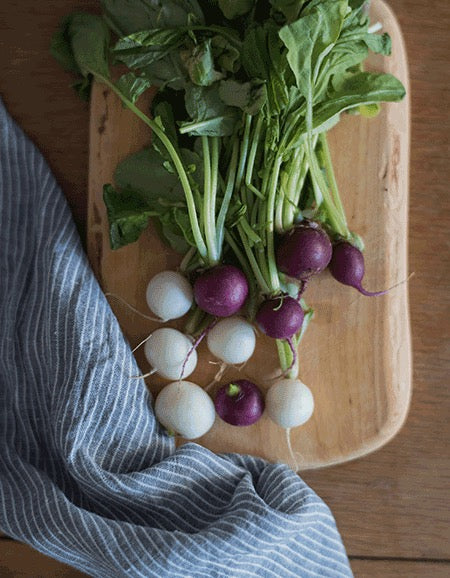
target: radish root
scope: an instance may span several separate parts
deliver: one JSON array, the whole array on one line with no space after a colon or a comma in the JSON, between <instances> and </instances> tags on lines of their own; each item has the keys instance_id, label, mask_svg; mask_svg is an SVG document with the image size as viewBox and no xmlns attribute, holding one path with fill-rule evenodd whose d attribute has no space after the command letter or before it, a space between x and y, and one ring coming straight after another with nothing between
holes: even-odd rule
<instances>
[{"instance_id":1,"label":"radish root","mask_svg":"<svg viewBox=\"0 0 450 578\"><path fill-rule=\"evenodd\" d=\"M286 439L289 452L291 460L292 460L291 468L297 473L300 467L298 462L294 451L293 450L291 440L291 428L287 428L285 429L286 435Z\"/></svg>"},{"instance_id":2,"label":"radish root","mask_svg":"<svg viewBox=\"0 0 450 578\"><path fill-rule=\"evenodd\" d=\"M165 321L159 318L149 316L144 314L140 311L131 305L124 299L118 295L110 292L106 292L105 295L107 297L111 297L115 299L121 303L126 307L139 316L148 320L160 323L166 322Z\"/></svg>"}]
</instances>

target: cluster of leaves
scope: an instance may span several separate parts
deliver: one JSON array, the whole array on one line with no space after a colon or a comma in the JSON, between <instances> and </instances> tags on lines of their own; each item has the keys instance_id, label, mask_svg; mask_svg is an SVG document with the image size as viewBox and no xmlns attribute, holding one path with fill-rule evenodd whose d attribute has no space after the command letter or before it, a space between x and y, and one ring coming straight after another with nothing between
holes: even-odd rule
<instances>
[{"instance_id":1,"label":"cluster of leaves","mask_svg":"<svg viewBox=\"0 0 450 578\"><path fill-rule=\"evenodd\" d=\"M65 68L80 75L75 88L86 98L92 78L108 84L137 115L136 100L153 85L159 87L158 105L153 109L154 120L139 113L154 133L153 147L139 152L117 166L113 185L106 186L104 196L111 225L111 244L114 249L135 241L153 217L158 221L160 232L173 248L183 253L194 245L206 265L222 256L225 227L248 260L247 266L253 268L260 254L251 259L251 250L264 254L256 275L265 280L264 287L276 292L278 282L264 272L273 269L274 205L280 205L277 231L287 230L301 215L301 210L316 210L315 215L337 235L350 236L341 206L329 193L329 184L322 174L319 136L336 124L344 111L372 113L379 102L400 100L404 95L403 85L393 76L366 72L361 68L370 51L388 55L391 49L389 35L370 33L366 0L143 0L101 0L103 16L78 13L67 17L53 39L52 52ZM111 81L110 66L125 65L128 71L116 82ZM219 151L220 159L214 166L214 153L210 158L210 150ZM292 173L303 176L293 181Z\"/></svg>"}]
</instances>

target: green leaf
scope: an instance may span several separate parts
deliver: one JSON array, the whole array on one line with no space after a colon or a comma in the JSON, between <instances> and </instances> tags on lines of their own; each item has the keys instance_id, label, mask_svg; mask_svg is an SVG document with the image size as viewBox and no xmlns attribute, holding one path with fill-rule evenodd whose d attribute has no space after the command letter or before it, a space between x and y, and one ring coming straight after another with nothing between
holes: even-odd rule
<instances>
[{"instance_id":1,"label":"green leaf","mask_svg":"<svg viewBox=\"0 0 450 578\"><path fill-rule=\"evenodd\" d=\"M398 79L391 75L387 74L380 74L365 72L360 72L344 80L340 85L338 89L328 95L328 99L324 102L314 108L314 128L320 132L324 124L328 122L336 116L343 112L352 108L364 105L370 105L383 102L397 102L402 100L405 95L405 89L402 83Z\"/></svg>"},{"instance_id":2,"label":"green leaf","mask_svg":"<svg viewBox=\"0 0 450 578\"><path fill-rule=\"evenodd\" d=\"M191 248L191 243L186 239L184 230L179 225L178 221L183 222L183 217L180 216L180 213L177 214L176 209L171 209L160 215L156 221L155 219L155 226L161 238L174 250L179 253L184 255ZM188 236L191 232L192 228L191 227L185 231Z\"/></svg>"},{"instance_id":3,"label":"green leaf","mask_svg":"<svg viewBox=\"0 0 450 578\"><path fill-rule=\"evenodd\" d=\"M54 58L67 70L79 74L78 80L72 86L83 100L89 100L92 79L92 75L101 76L105 78L109 77L108 53L109 47L109 31L102 19L97 16L84 13L73 13L64 19L52 38L50 51Z\"/></svg>"},{"instance_id":4,"label":"green leaf","mask_svg":"<svg viewBox=\"0 0 450 578\"><path fill-rule=\"evenodd\" d=\"M148 225L149 219L156 214L139 197L132 193L126 192L119 193L110 185L104 185L103 197L107 210L107 214L109 223L110 247L115 250L134 242L137 240Z\"/></svg>"},{"instance_id":5,"label":"green leaf","mask_svg":"<svg viewBox=\"0 0 450 578\"><path fill-rule=\"evenodd\" d=\"M88 102L90 98L92 83L92 77L81 77L80 79L72 84L72 87L77 93L80 98L85 101Z\"/></svg>"},{"instance_id":6,"label":"green leaf","mask_svg":"<svg viewBox=\"0 0 450 578\"><path fill-rule=\"evenodd\" d=\"M138 77L133 73L129 72L120 77L120 78L116 84L117 87L124 96L134 103L138 100L138 99L151 85L150 81L146 78Z\"/></svg>"},{"instance_id":7,"label":"green leaf","mask_svg":"<svg viewBox=\"0 0 450 578\"><path fill-rule=\"evenodd\" d=\"M175 123L173 111L169 103L165 101L160 101L154 108L153 112L155 117L155 121L159 125L171 142L175 149L179 155L178 136L177 129ZM157 135L153 134L152 147L160 154L162 161L172 163L172 160L165 146L161 142Z\"/></svg>"},{"instance_id":8,"label":"green leaf","mask_svg":"<svg viewBox=\"0 0 450 578\"><path fill-rule=\"evenodd\" d=\"M149 79L152 84L161 88L169 87L174 90L179 90L184 89L186 85L187 75L179 54L177 53L170 53L165 58L157 60L151 64L142 68L141 73Z\"/></svg>"},{"instance_id":9,"label":"green leaf","mask_svg":"<svg viewBox=\"0 0 450 578\"><path fill-rule=\"evenodd\" d=\"M238 117L237 109L227 106L220 97L218 85L214 85L209 87L200 87L193 85L188 85L186 89L185 98L185 103L187 111L193 122L181 124L180 132L184 133L188 132L193 135L220 136L229 136L233 134Z\"/></svg>"},{"instance_id":10,"label":"green leaf","mask_svg":"<svg viewBox=\"0 0 450 578\"><path fill-rule=\"evenodd\" d=\"M268 81L270 80L270 70L269 66L270 62L268 51L267 41L268 31L266 26L257 26L249 29L245 36L242 51L242 60L245 70L250 78L257 78Z\"/></svg>"},{"instance_id":11,"label":"green leaf","mask_svg":"<svg viewBox=\"0 0 450 578\"><path fill-rule=\"evenodd\" d=\"M287 22L291 22L296 20L299 16L302 9L308 0L270 0L270 4L272 5L274 9L282 13L286 17Z\"/></svg>"},{"instance_id":12,"label":"green leaf","mask_svg":"<svg viewBox=\"0 0 450 578\"><path fill-rule=\"evenodd\" d=\"M142 68L164 58L182 45L186 38L186 31L183 29L153 29L149 30L143 30L121 38L114 47L113 51L117 60L124 63L130 68Z\"/></svg>"},{"instance_id":13,"label":"green leaf","mask_svg":"<svg viewBox=\"0 0 450 578\"><path fill-rule=\"evenodd\" d=\"M219 6L222 11L224 15L227 19L232 20L247 13L252 9L255 4L255 0L219 0Z\"/></svg>"},{"instance_id":14,"label":"green leaf","mask_svg":"<svg viewBox=\"0 0 450 578\"><path fill-rule=\"evenodd\" d=\"M390 74L380 74L364 72L359 72L343 79L336 89L329 93L326 100L314 107L313 116L313 134L321 133L329 130L339 122L340 113L354 109L361 113L360 107L365 107L384 102L399 102L405 97L405 89L400 81ZM296 147L303 143L307 130L306 120L304 118L299 124L287 147L288 150Z\"/></svg>"},{"instance_id":15,"label":"green leaf","mask_svg":"<svg viewBox=\"0 0 450 578\"><path fill-rule=\"evenodd\" d=\"M221 79L224 75L215 69L211 43L211 39L209 39L204 42L194 47L192 51L182 51L181 56L190 78L191 82L199 86L208 86Z\"/></svg>"},{"instance_id":16,"label":"green leaf","mask_svg":"<svg viewBox=\"0 0 450 578\"><path fill-rule=\"evenodd\" d=\"M52 55L64 69L73 72L80 72L78 65L74 58L69 38L67 33L69 24L74 15L70 15L63 20L60 26L56 31L51 39L50 52Z\"/></svg>"},{"instance_id":17,"label":"green leaf","mask_svg":"<svg viewBox=\"0 0 450 578\"><path fill-rule=\"evenodd\" d=\"M255 115L260 111L267 99L267 94L265 85L262 81L254 80L245 83L241 83L232 79L221 81L219 88L219 93L220 97L225 104L242 109L246 113L250 115Z\"/></svg>"},{"instance_id":18,"label":"green leaf","mask_svg":"<svg viewBox=\"0 0 450 578\"><path fill-rule=\"evenodd\" d=\"M278 114L285 109L289 99L289 87L294 79L289 67L283 46L278 35L278 28L273 23L269 22L261 26L255 27L249 30L244 39L242 58L243 65L249 77L255 79L267 80L267 92L269 112L270 115Z\"/></svg>"},{"instance_id":19,"label":"green leaf","mask_svg":"<svg viewBox=\"0 0 450 578\"><path fill-rule=\"evenodd\" d=\"M143 30L147 30L155 28L175 28L195 23L204 24L204 17L201 8L196 0L102 0L101 4L108 23L118 36L125 36Z\"/></svg>"},{"instance_id":20,"label":"green leaf","mask_svg":"<svg viewBox=\"0 0 450 578\"><path fill-rule=\"evenodd\" d=\"M211 42L214 58L219 68L225 72L229 72L233 74L237 73L241 66L240 57L240 53L238 49L230 43L227 39L220 35L216 35L212 37Z\"/></svg>"},{"instance_id":21,"label":"green leaf","mask_svg":"<svg viewBox=\"0 0 450 578\"><path fill-rule=\"evenodd\" d=\"M131 191L140 196L141 200L145 202L147 206L154 210L160 210L161 206L184 202L185 197L181 186L177 176L168 172L164 167L164 158L155 150L150 148L146 148L125 158L117 167L114 174L114 181L117 188L123 191Z\"/></svg>"},{"instance_id":22,"label":"green leaf","mask_svg":"<svg viewBox=\"0 0 450 578\"><path fill-rule=\"evenodd\" d=\"M114 54L117 60L132 69L137 69L154 85L161 87L167 85L177 90L184 87L187 74L181 60L178 50L187 39L187 29L164 29L158 28L150 30L141 30L120 39L114 48Z\"/></svg>"},{"instance_id":23,"label":"green leaf","mask_svg":"<svg viewBox=\"0 0 450 578\"><path fill-rule=\"evenodd\" d=\"M101 17L85 13L75 13L67 21L66 34L71 46L73 58L77 65L79 70L84 77L90 74L106 78L109 78L109 71L108 56L110 36L109 30Z\"/></svg>"},{"instance_id":24,"label":"green leaf","mask_svg":"<svg viewBox=\"0 0 450 578\"><path fill-rule=\"evenodd\" d=\"M364 40L370 50L377 53L388 56L392 53L392 41L389 34L385 33L381 35L377 34L368 34L364 38Z\"/></svg>"},{"instance_id":25,"label":"green leaf","mask_svg":"<svg viewBox=\"0 0 450 578\"><path fill-rule=\"evenodd\" d=\"M296 21L283 27L278 34L288 50L287 59L296 79L297 86L308 100L313 93L313 88L324 60L330 52L339 37L348 8L348 0L322 0L321 2L315 1L308 5L301 17Z\"/></svg>"},{"instance_id":26,"label":"green leaf","mask_svg":"<svg viewBox=\"0 0 450 578\"><path fill-rule=\"evenodd\" d=\"M196 247L195 240L192 231L192 227L187 210L175 206L172 213L177 224L179 228L182 233L185 240L190 246Z\"/></svg>"}]
</instances>

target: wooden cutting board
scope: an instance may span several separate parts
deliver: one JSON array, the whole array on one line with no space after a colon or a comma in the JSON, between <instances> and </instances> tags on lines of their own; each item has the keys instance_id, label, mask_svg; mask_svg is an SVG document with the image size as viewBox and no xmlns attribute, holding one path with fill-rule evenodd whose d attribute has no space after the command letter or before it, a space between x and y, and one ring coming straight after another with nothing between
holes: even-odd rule
<instances>
[{"instance_id":1,"label":"wooden cutting board","mask_svg":"<svg viewBox=\"0 0 450 578\"><path fill-rule=\"evenodd\" d=\"M308 423L290 431L298 468L304 470L337 464L366 455L389 441L399 430L407 415L411 391L411 347L407 283L401 284L384 297L368 298L334 281L327 272L309 284L305 299L317 312L299 349L300 377L312 389L315 399L315 414ZM366 244L366 287L372 290L389 287L407 279L410 121L410 106L408 98L401 103L385 105L380 115L373 120L346 115L330 135L330 143L339 185L351 229L362 235ZM102 185L111 181L117 162L151 141L149 131L133 114L123 109L116 96L103 86L95 85L91 105L88 228L88 254L95 273L104 291L116 294L141 311L148 313L145 301L145 288L151 277L161 270L176 268L181 259L161 243L155 231L150 227L136 244L116 251L110 251L106 214L102 199ZM249 453L274 461L292 463L284 430L273 423L265 415L256 425L245 428L232 427L217 418L214 427L198 442L214 451ZM372 7L372 22L380 22L393 39L393 57L372 56L368 68L389 72L400 78L409 92L407 60L400 27L389 7L380 0L374 0ZM276 344L258 336L257 351L244 369L228 369L222 382L229 378L248 377L266 389L277 364ZM110 297L110 302L131 345L135 346L158 326L132 313L118 301ZM199 366L189 379L201 385L209 383L218 369L203 343L199 349ZM147 380L148 387L155 395L167 381L153 377ZM141 350L135 354L143 373L150 371Z\"/></svg>"}]
</instances>

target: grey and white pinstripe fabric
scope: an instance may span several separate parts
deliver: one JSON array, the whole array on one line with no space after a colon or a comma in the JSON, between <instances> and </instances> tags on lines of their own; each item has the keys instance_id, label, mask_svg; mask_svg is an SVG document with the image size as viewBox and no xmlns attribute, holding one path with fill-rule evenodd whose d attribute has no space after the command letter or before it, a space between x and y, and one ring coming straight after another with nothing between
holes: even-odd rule
<instances>
[{"instance_id":1,"label":"grey and white pinstripe fabric","mask_svg":"<svg viewBox=\"0 0 450 578\"><path fill-rule=\"evenodd\" d=\"M331 512L318 496L291 469L247 456L214 454L192 442L175 451L171 440L158 428L145 387L124 377L137 372L131 351L89 267L65 200L42 157L0 105L0 530L95 577L264 577L351 576L348 561Z\"/></svg>"}]
</instances>

